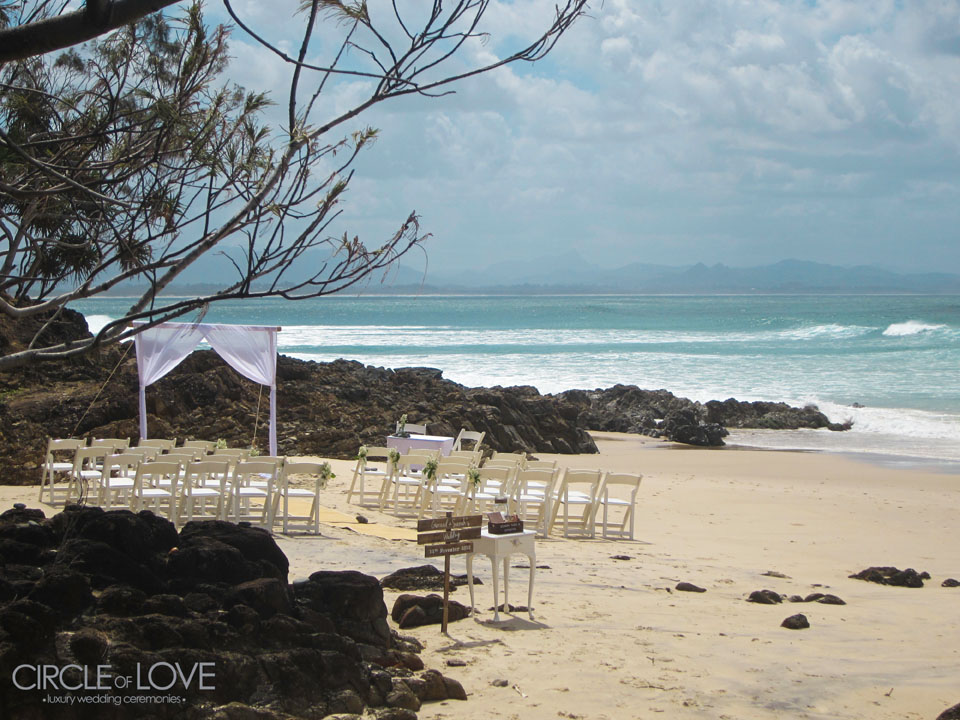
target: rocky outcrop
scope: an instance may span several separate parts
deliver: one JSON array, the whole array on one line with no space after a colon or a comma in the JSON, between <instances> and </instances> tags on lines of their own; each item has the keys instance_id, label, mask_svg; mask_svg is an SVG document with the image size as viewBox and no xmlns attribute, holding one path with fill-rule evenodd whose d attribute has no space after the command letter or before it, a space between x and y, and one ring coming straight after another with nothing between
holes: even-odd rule
<instances>
[{"instance_id":1,"label":"rocky outcrop","mask_svg":"<svg viewBox=\"0 0 960 720\"><path fill-rule=\"evenodd\" d=\"M398 570L381 579L381 585L385 588L403 591L444 590L444 573L433 565L422 565ZM450 574L449 587L452 592L457 587L468 583L467 575L458 575ZM474 578L474 584L483 584L479 578Z\"/></svg>"},{"instance_id":2,"label":"rocky outcrop","mask_svg":"<svg viewBox=\"0 0 960 720\"><path fill-rule=\"evenodd\" d=\"M222 522L190 522L179 534L170 523L151 514L73 507L48 520L40 512L19 508L0 514L0 693L0 718L172 718L245 717L320 718L337 713L361 714L370 707L379 715L413 718L422 701L466 696L461 685L435 671L424 671L417 643L390 630L382 590L377 579L355 572L315 572L305 581L289 584L287 560L266 531ZM57 687L23 689L14 685L14 668L66 667ZM16 680L22 686L35 686L36 677L22 669ZM49 701L50 696L75 699L68 705Z\"/></svg>"},{"instance_id":3,"label":"rocky outcrop","mask_svg":"<svg viewBox=\"0 0 960 720\"><path fill-rule=\"evenodd\" d=\"M443 617L443 599L440 595L432 594L425 596L420 596L409 594L398 595L390 615L400 628L405 628L431 624L441 624ZM448 622L455 622L470 616L472 609L452 600L448 600Z\"/></svg>"},{"instance_id":4,"label":"rocky outcrop","mask_svg":"<svg viewBox=\"0 0 960 720\"><path fill-rule=\"evenodd\" d=\"M832 423L816 406L810 405L800 408L790 406L786 404L760 401L744 402L731 398L724 401L709 401L704 404L704 422L720 424L728 428L748 428L781 430L806 428L813 429L825 428L836 431L850 430L851 423Z\"/></svg>"},{"instance_id":5,"label":"rocky outcrop","mask_svg":"<svg viewBox=\"0 0 960 720\"><path fill-rule=\"evenodd\" d=\"M578 424L588 429L605 431L636 433L694 445L717 446L724 444L722 438L728 434L726 428L764 428L771 429L828 428L832 430L849 430L850 424L834 424L814 406L798 408L781 403L759 402L741 402L734 399L701 403L677 396L665 390L644 390L632 385L617 385L610 388L590 391L572 390L557 395L578 408Z\"/></svg>"}]
</instances>

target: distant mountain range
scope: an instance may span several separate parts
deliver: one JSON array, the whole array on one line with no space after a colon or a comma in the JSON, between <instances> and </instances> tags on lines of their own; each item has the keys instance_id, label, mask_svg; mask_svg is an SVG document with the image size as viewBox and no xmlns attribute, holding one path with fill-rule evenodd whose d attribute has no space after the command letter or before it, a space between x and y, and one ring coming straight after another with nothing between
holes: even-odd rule
<instances>
[{"instance_id":1,"label":"distant mountain range","mask_svg":"<svg viewBox=\"0 0 960 720\"><path fill-rule=\"evenodd\" d=\"M363 287L350 289L351 294L590 294L681 294L906 293L960 294L960 275L944 273L902 273L867 265L844 267L799 260L786 260L768 265L740 268L717 264L710 266L700 263L684 266L673 266L633 263L611 269L590 263L575 251L521 262L502 261L481 269L443 272L435 282L429 268L426 273L401 265L382 278L375 278ZM217 275L208 268L197 267L184 274L182 282L171 286L166 294L203 294L217 287L199 280Z\"/></svg>"},{"instance_id":2,"label":"distant mountain range","mask_svg":"<svg viewBox=\"0 0 960 720\"><path fill-rule=\"evenodd\" d=\"M612 269L602 268L587 261L575 252L525 263L501 262L478 271L445 274L445 282L432 283L429 271L425 279L418 273L413 283L403 284L410 271L397 273L396 282L384 287L370 287L367 292L409 292L417 289L423 293L469 293L481 291L500 293L636 293L640 294L843 293L931 293L960 294L960 275L943 273L904 274L871 266L842 267L799 260L785 260L774 264L744 268L737 268L719 264L708 266L702 263L686 266L669 266L635 263Z\"/></svg>"}]
</instances>

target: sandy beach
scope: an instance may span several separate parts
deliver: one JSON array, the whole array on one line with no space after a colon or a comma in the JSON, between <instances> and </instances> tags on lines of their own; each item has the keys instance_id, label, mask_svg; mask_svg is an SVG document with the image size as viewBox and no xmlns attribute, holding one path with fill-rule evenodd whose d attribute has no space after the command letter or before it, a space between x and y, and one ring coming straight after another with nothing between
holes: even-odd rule
<instances>
[{"instance_id":1,"label":"sandy beach","mask_svg":"<svg viewBox=\"0 0 960 720\"><path fill-rule=\"evenodd\" d=\"M533 621L522 611L493 624L490 568L486 559L476 559L478 615L451 625L448 638L435 625L404 631L425 643L424 662L463 682L470 700L425 704L418 715L425 720L468 718L617 720L623 718L932 718L960 701L960 588L940 587L944 578L960 578L954 529L960 508L960 476L880 467L838 455L737 449L711 450L678 447L636 436L597 433L600 455L554 456L563 467L643 472L635 541L552 538L538 541L536 578ZM380 577L400 568L424 563L423 549L412 542L361 534L344 523L323 526L324 537L276 537L291 563L292 580L322 569L354 569ZM374 523L411 528L414 523L345 503L353 462L332 461L338 477L325 490L324 505L350 515L361 512ZM847 578L866 567L884 565L928 571L933 578L920 589L883 586ZM792 596L820 592L838 595L847 605L799 604L762 605L746 602L747 595L761 588ZM21 501L36 507L36 488L2 487L2 507ZM525 602L527 569L511 571L511 601ZM792 631L779 626L783 619L801 611L811 627ZM707 589L705 593L678 592L673 588L683 580ZM466 587L453 592L453 599L469 604ZM465 573L463 556L452 561L453 572ZM399 592L385 591L388 611ZM452 658L466 662L464 667L447 667Z\"/></svg>"}]
</instances>

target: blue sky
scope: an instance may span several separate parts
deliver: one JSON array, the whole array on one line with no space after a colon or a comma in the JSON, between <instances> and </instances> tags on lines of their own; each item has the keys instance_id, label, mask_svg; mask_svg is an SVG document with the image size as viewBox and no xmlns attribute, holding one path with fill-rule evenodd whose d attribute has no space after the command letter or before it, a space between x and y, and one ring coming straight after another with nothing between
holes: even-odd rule
<instances>
[{"instance_id":1,"label":"blue sky","mask_svg":"<svg viewBox=\"0 0 960 720\"><path fill-rule=\"evenodd\" d=\"M794 258L844 265L875 264L898 270L960 272L960 3L942 0L901 2L682 0L656 2L605 0L571 30L548 59L532 66L512 66L459 84L456 95L437 99L411 98L377 108L362 121L380 128L380 139L358 164L340 229L375 243L415 209L433 237L427 245L431 280L461 268L482 268L503 260L521 262L576 250L592 262L611 267L637 261L673 265L699 262L747 266ZM553 3L536 1L491 4L484 26L491 39L464 48L463 63L493 58L542 27ZM251 88L280 88L287 82L281 65L236 33L231 78ZM236 5L241 14L275 40L296 42L290 20L272 5L249 1ZM340 108L363 92L365 80L340 81L327 103ZM422 257L406 263L422 267Z\"/></svg>"}]
</instances>

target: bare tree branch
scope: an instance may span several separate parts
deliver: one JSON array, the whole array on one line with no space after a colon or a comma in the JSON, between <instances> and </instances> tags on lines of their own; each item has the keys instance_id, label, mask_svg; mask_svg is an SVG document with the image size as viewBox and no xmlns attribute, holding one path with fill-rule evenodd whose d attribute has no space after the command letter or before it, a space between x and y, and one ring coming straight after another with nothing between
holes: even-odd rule
<instances>
[{"instance_id":1,"label":"bare tree branch","mask_svg":"<svg viewBox=\"0 0 960 720\"><path fill-rule=\"evenodd\" d=\"M377 138L378 130L356 124L375 105L406 95L440 96L461 80L517 62L542 59L585 9L585 0L566 0L539 35L519 48L476 68L459 60L467 43L488 38L481 26L490 0L433 1L427 8L412 3L408 18L397 3L377 7L382 15L371 15L364 0L301 0L302 20L275 42L253 30L223 1L236 23L290 68L284 107L288 128L265 125L266 96L219 83L228 60L227 29L206 27L196 3L176 19L152 14L77 51L0 64L0 237L8 241L0 250L0 313L19 321L38 315L48 324L70 303L134 284L142 290L126 311L91 337L43 343L38 332L29 346L0 356L0 371L40 360L71 357L127 338L162 321L204 314L212 303L235 299L319 297L348 289L396 266L396 261L430 236L421 232L419 217L412 211L393 233L371 245L346 232L334 233L353 175L352 164ZM176 298L163 294L199 259L214 254L227 258L218 290L198 297ZM105 26L115 21L119 6L128 7L133 1L92 0L85 7L86 22ZM318 100L357 78L375 81L353 84L361 92L349 107ZM35 28L51 7L46 0L34 0L39 9L22 8L22 26ZM278 49L295 27L301 34L296 59Z\"/></svg>"}]
</instances>

